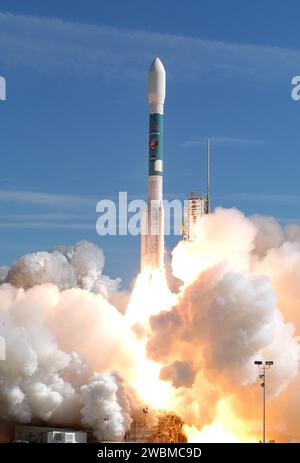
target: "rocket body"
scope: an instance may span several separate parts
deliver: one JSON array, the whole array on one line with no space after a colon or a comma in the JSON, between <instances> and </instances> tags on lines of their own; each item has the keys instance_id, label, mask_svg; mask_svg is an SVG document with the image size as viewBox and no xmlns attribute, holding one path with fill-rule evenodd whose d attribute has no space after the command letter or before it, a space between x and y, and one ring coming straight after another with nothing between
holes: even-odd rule
<instances>
[{"instance_id":1,"label":"rocket body","mask_svg":"<svg viewBox=\"0 0 300 463\"><path fill-rule=\"evenodd\" d=\"M159 58L155 58L149 70L148 85L149 117L149 154L148 177L148 193L147 210L142 214L141 227L141 271L147 268L156 268L162 270L164 265L164 223L163 200L163 121L166 79L166 75L164 67Z\"/></svg>"}]
</instances>

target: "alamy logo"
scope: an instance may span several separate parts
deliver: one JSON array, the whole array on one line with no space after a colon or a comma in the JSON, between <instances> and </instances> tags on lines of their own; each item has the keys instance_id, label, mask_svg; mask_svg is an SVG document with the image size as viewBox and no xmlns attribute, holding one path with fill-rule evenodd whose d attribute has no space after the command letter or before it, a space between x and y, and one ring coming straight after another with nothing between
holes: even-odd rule
<instances>
[{"instance_id":1,"label":"alamy logo","mask_svg":"<svg viewBox=\"0 0 300 463\"><path fill-rule=\"evenodd\" d=\"M4 77L2 76L0 76L0 101L5 101L6 99L6 81Z\"/></svg>"},{"instance_id":2,"label":"alamy logo","mask_svg":"<svg viewBox=\"0 0 300 463\"><path fill-rule=\"evenodd\" d=\"M6 343L4 337L0 336L0 361L6 359Z\"/></svg>"},{"instance_id":3,"label":"alamy logo","mask_svg":"<svg viewBox=\"0 0 300 463\"><path fill-rule=\"evenodd\" d=\"M291 81L291 83L293 87L291 93L291 98L295 101L299 101L300 99L300 76L294 76Z\"/></svg>"},{"instance_id":4,"label":"alamy logo","mask_svg":"<svg viewBox=\"0 0 300 463\"><path fill-rule=\"evenodd\" d=\"M165 199L161 201L157 200L152 200L148 211L149 203L141 199L135 199L128 202L127 192L119 192L118 202L108 199L101 200L97 203L96 210L101 216L97 219L96 230L100 236L111 235L129 235L134 236L147 234L149 214L150 211L151 234L156 235L160 233L158 220L157 218L161 210L164 226L164 235L173 235L177 236L182 235L182 225L183 211L186 206L187 201L181 202L178 198L171 201Z\"/></svg>"}]
</instances>

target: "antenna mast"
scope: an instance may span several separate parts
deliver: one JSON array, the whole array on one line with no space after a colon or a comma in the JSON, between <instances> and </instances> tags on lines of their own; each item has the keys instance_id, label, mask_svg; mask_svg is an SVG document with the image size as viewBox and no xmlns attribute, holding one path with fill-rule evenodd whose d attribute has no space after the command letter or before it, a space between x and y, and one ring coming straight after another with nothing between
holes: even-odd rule
<instances>
[{"instance_id":1,"label":"antenna mast","mask_svg":"<svg viewBox=\"0 0 300 463\"><path fill-rule=\"evenodd\" d=\"M211 144L210 137L208 137L207 140L207 213L210 213L211 193L211 181L210 176L211 176L210 172L211 168L210 163L211 154L210 152L211 148Z\"/></svg>"}]
</instances>

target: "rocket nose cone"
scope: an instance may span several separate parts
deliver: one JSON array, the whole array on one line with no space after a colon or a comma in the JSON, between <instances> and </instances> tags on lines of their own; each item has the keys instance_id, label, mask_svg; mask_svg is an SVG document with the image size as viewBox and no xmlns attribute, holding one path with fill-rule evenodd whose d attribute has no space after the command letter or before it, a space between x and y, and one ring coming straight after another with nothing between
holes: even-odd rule
<instances>
[{"instance_id":1,"label":"rocket nose cone","mask_svg":"<svg viewBox=\"0 0 300 463\"><path fill-rule=\"evenodd\" d=\"M166 77L166 73L163 65L159 58L155 58L150 67L148 77L148 99L149 103L150 113L158 113L163 114L163 106L165 98Z\"/></svg>"},{"instance_id":2,"label":"rocket nose cone","mask_svg":"<svg viewBox=\"0 0 300 463\"><path fill-rule=\"evenodd\" d=\"M149 72L165 72L165 69L161 61L157 56L153 61L149 69Z\"/></svg>"}]
</instances>

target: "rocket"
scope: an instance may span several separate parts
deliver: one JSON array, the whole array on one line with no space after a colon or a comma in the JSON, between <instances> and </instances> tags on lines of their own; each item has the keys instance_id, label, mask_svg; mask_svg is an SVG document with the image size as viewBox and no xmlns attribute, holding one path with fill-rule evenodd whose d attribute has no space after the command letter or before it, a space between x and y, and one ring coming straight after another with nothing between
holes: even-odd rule
<instances>
[{"instance_id":1,"label":"rocket","mask_svg":"<svg viewBox=\"0 0 300 463\"><path fill-rule=\"evenodd\" d=\"M148 193L147 210L142 212L141 221L141 271L147 268L154 268L162 270L164 266L164 222L163 199L163 122L166 80L166 73L163 65L159 58L155 58L150 67L148 77L149 126L149 153L148 176Z\"/></svg>"}]
</instances>

